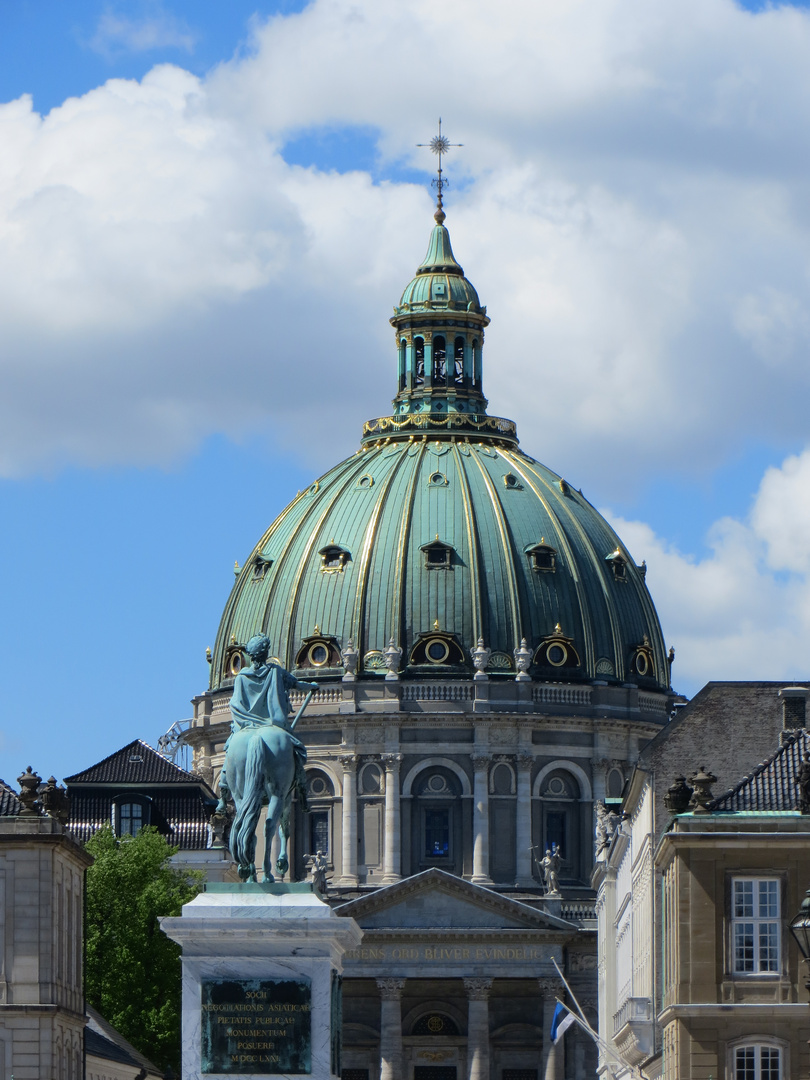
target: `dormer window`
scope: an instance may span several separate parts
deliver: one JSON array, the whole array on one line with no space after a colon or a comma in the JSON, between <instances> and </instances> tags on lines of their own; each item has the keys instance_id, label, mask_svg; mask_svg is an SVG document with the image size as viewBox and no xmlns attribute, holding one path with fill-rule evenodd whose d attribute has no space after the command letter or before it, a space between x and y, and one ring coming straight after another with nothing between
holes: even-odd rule
<instances>
[{"instance_id":1,"label":"dormer window","mask_svg":"<svg viewBox=\"0 0 810 1080\"><path fill-rule=\"evenodd\" d=\"M437 535L434 541L421 547L425 557L425 568L430 570L437 569L452 569L452 558L454 549L449 545L442 542Z\"/></svg>"},{"instance_id":2,"label":"dormer window","mask_svg":"<svg viewBox=\"0 0 810 1080\"><path fill-rule=\"evenodd\" d=\"M409 660L410 665L443 666L464 664L465 658L461 648L454 636L438 630L425 634L421 634L412 651Z\"/></svg>"},{"instance_id":3,"label":"dormer window","mask_svg":"<svg viewBox=\"0 0 810 1080\"><path fill-rule=\"evenodd\" d=\"M613 572L614 579L618 581L626 581L627 577L626 569L627 565L627 561L619 548L617 548L606 557L606 562L608 562Z\"/></svg>"},{"instance_id":4,"label":"dormer window","mask_svg":"<svg viewBox=\"0 0 810 1080\"><path fill-rule=\"evenodd\" d=\"M645 633L642 643L635 648L632 659L632 669L634 673L641 677L654 677L655 673L654 660L653 652L647 635Z\"/></svg>"},{"instance_id":5,"label":"dormer window","mask_svg":"<svg viewBox=\"0 0 810 1080\"><path fill-rule=\"evenodd\" d=\"M258 556L253 567L253 581L259 581L263 580L267 572L272 565L272 560L263 556Z\"/></svg>"},{"instance_id":6,"label":"dormer window","mask_svg":"<svg viewBox=\"0 0 810 1080\"><path fill-rule=\"evenodd\" d=\"M295 669L312 669L337 668L341 666L342 662L340 650L337 642L334 637L322 634L317 626L315 633L304 639L296 655L295 662Z\"/></svg>"},{"instance_id":7,"label":"dormer window","mask_svg":"<svg viewBox=\"0 0 810 1080\"><path fill-rule=\"evenodd\" d=\"M538 572L556 572L556 567L557 551L551 546L545 543L544 538L541 538L541 542L526 549L526 553L529 558L532 569Z\"/></svg>"},{"instance_id":8,"label":"dormer window","mask_svg":"<svg viewBox=\"0 0 810 1080\"><path fill-rule=\"evenodd\" d=\"M338 545L331 543L319 551L321 562L320 570L324 573L342 573L346 564L350 559L350 552Z\"/></svg>"},{"instance_id":9,"label":"dormer window","mask_svg":"<svg viewBox=\"0 0 810 1080\"><path fill-rule=\"evenodd\" d=\"M580 658L573 644L573 639L565 636L559 623L557 623L552 634L543 639L534 656L534 663L542 667L549 667L559 669L580 667Z\"/></svg>"}]
</instances>

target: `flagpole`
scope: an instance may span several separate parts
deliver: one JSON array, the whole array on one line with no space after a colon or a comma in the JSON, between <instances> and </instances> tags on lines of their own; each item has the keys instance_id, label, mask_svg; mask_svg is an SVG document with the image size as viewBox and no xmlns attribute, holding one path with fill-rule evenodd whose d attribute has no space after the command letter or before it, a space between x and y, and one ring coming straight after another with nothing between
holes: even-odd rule
<instances>
[{"instance_id":1,"label":"flagpole","mask_svg":"<svg viewBox=\"0 0 810 1080\"><path fill-rule=\"evenodd\" d=\"M576 1022L587 1031L602 1051L611 1056L623 1067L629 1069L631 1075L639 1080L647 1080L643 1073L635 1066L625 1061L614 1048L609 1045L590 1025L576 997L555 958L550 957L558 974L573 1002L579 1016L572 1013ZM558 1002L565 1007L571 1009L563 1002Z\"/></svg>"}]
</instances>

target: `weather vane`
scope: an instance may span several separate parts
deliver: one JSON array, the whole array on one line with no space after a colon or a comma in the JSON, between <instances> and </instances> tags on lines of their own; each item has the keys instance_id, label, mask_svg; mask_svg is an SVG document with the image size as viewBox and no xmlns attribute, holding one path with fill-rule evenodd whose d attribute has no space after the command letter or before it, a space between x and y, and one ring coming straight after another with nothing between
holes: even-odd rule
<instances>
[{"instance_id":1,"label":"weather vane","mask_svg":"<svg viewBox=\"0 0 810 1080\"><path fill-rule=\"evenodd\" d=\"M435 220L441 225L445 219L443 208L443 190L450 182L443 178L442 163L442 156L447 153L451 147L460 147L464 144L451 144L447 138L442 133L442 121L439 117L438 126L438 134L432 138L428 144L415 144L419 147L429 147L433 153L438 156L438 175L431 183L437 190L437 209L434 215Z\"/></svg>"}]
</instances>

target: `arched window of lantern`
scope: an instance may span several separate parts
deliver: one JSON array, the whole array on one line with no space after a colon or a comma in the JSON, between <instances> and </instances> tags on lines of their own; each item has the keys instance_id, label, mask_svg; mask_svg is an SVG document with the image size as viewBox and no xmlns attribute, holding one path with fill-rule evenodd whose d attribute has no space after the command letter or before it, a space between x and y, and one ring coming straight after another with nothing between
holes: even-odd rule
<instances>
[{"instance_id":1,"label":"arched window of lantern","mask_svg":"<svg viewBox=\"0 0 810 1080\"><path fill-rule=\"evenodd\" d=\"M446 376L446 342L444 336L439 335L433 338L433 386L445 386L447 381Z\"/></svg>"},{"instance_id":2,"label":"arched window of lantern","mask_svg":"<svg viewBox=\"0 0 810 1080\"><path fill-rule=\"evenodd\" d=\"M454 379L455 385L460 386L464 384L464 338L460 336L456 336L454 343L453 365L454 369Z\"/></svg>"},{"instance_id":3,"label":"arched window of lantern","mask_svg":"<svg viewBox=\"0 0 810 1080\"><path fill-rule=\"evenodd\" d=\"M424 368L425 356L425 345L424 338L421 336L414 338L414 380L416 386L423 386L425 379L425 372Z\"/></svg>"}]
</instances>

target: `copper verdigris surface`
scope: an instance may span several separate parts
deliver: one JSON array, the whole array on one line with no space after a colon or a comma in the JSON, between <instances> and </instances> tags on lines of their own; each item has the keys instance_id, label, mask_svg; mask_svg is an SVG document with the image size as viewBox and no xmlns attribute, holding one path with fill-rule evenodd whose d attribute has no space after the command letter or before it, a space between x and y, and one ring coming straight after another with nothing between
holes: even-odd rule
<instances>
[{"instance_id":1,"label":"copper verdigris surface","mask_svg":"<svg viewBox=\"0 0 810 1080\"><path fill-rule=\"evenodd\" d=\"M308 980L207 980L201 983L201 1057L203 1074L311 1074L311 984Z\"/></svg>"}]
</instances>

